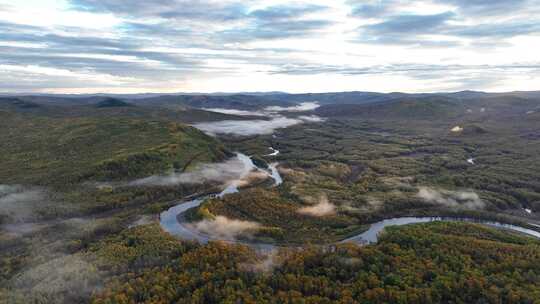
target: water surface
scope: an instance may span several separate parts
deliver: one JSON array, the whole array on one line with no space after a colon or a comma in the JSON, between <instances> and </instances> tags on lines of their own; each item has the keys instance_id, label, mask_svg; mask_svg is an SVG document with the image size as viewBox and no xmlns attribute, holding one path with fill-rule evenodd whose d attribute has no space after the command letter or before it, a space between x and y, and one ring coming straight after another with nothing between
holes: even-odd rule
<instances>
[{"instance_id":1,"label":"water surface","mask_svg":"<svg viewBox=\"0 0 540 304\"><path fill-rule=\"evenodd\" d=\"M379 235L387 226L399 226L411 224L432 222L437 221L452 221L473 222L497 228L506 229L518 232L535 237L540 239L540 232L530 229L524 228L519 226L490 221L476 220L474 219L464 218L428 217L401 217L397 218L387 219L372 224L368 230L360 234L341 241L344 242L351 242L365 244L376 243Z\"/></svg>"},{"instance_id":2,"label":"water surface","mask_svg":"<svg viewBox=\"0 0 540 304\"><path fill-rule=\"evenodd\" d=\"M213 236L203 234L187 226L185 220L185 212L190 209L197 207L206 200L213 197L220 197L230 193L235 193L239 191L238 186L242 180L246 177L254 170L264 170L259 168L252 162L251 158L238 152L235 156L244 163L244 168L239 179L230 181L223 190L217 194L204 196L188 201L186 201L174 206L160 214L160 223L163 229L171 234L183 239L190 240L196 240L202 243L207 243ZM355 236L346 239L340 242L350 242L360 244L368 244L377 242L379 234L388 226L400 226L404 225L437 221L459 221L479 223L487 226L519 232L540 239L540 232L530 229L513 225L490 221L485 221L466 218L430 217L401 217L397 218L387 219L372 224L368 230ZM274 180L274 186L280 185L283 181L277 169L278 163L273 163L269 165L270 175ZM272 248L274 245L259 243L249 243L247 244L262 249ZM231 242L239 242L234 240L224 240Z\"/></svg>"}]
</instances>

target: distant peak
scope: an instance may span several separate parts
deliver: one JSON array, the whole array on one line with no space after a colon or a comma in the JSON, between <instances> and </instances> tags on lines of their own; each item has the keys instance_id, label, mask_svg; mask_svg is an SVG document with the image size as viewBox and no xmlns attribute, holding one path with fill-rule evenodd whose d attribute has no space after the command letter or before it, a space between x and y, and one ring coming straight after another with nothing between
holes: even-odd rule
<instances>
[{"instance_id":1,"label":"distant peak","mask_svg":"<svg viewBox=\"0 0 540 304\"><path fill-rule=\"evenodd\" d=\"M109 97L96 104L97 109L98 108L117 107L128 107L133 106L133 105L119 99Z\"/></svg>"}]
</instances>

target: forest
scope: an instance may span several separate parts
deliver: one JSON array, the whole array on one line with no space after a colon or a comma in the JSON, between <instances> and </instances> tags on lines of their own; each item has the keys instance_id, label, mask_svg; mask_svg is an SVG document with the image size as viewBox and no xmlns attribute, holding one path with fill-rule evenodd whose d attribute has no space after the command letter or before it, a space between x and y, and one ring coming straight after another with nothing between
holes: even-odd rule
<instances>
[{"instance_id":1,"label":"forest","mask_svg":"<svg viewBox=\"0 0 540 304\"><path fill-rule=\"evenodd\" d=\"M503 98L470 100L466 105L442 98L419 98L376 104L335 105L327 98L316 111L283 113L283 118L294 119L302 115L322 115L319 119L277 129L272 133L246 136L206 134L189 124L216 121L253 121L253 117L211 112L198 107L214 106L228 99L224 105L257 110L269 105L289 106L278 97L191 97L150 100L123 100L92 98L78 104L63 99L55 103L40 102L41 98L0 99L0 208L0 303L464 303L540 303L540 241L513 232L471 223L437 222L386 228L377 243L363 246L341 241L367 230L375 221L402 216L446 216L488 220L517 225L538 231L540 205L538 115L525 113L537 104L536 100ZM248 232L232 235L232 240L201 243L180 239L166 232L160 224L161 213L184 201L209 195L207 201L186 212L186 225L211 224L214 230L227 230L229 226L215 226L218 218L233 226L249 224ZM259 168L239 183L239 192L214 197L239 173L234 152L243 152ZM270 164L276 167L284 182L275 186L268 174ZM247 244L260 243L271 244L262 250Z\"/></svg>"},{"instance_id":2,"label":"forest","mask_svg":"<svg viewBox=\"0 0 540 304\"><path fill-rule=\"evenodd\" d=\"M105 268L118 273L104 289L93 295L92 303L538 303L540 296L540 241L518 236L473 224L440 222L388 229L378 244L362 247L346 244L328 247L307 247L300 249L277 249L271 252L257 253L248 247L215 242L204 246L186 243L166 245L155 238L156 226L141 227L108 239L93 252L99 257L105 256Z\"/></svg>"}]
</instances>

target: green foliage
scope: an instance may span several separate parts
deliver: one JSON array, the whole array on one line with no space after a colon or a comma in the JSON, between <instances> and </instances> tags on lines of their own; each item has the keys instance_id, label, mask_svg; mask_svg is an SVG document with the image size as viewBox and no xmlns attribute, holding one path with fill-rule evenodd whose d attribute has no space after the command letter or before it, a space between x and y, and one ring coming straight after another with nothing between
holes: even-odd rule
<instances>
[{"instance_id":1,"label":"green foliage","mask_svg":"<svg viewBox=\"0 0 540 304\"><path fill-rule=\"evenodd\" d=\"M212 139L196 129L178 124L150 120L98 118L47 118L39 116L13 114L0 122L0 126L3 131L0 135L1 154L0 159L4 169L0 174L0 182L7 184L23 184L56 185L62 186L100 179L127 179L146 176L162 172L173 167L174 161L182 167L192 161L211 161L223 158L224 154L223 149Z\"/></svg>"},{"instance_id":2,"label":"green foliage","mask_svg":"<svg viewBox=\"0 0 540 304\"><path fill-rule=\"evenodd\" d=\"M134 106L132 105L119 99L111 98L109 97L97 103L96 106L98 108L120 107L125 107Z\"/></svg>"},{"instance_id":3,"label":"green foliage","mask_svg":"<svg viewBox=\"0 0 540 304\"><path fill-rule=\"evenodd\" d=\"M389 228L378 244L362 247L347 245L285 249L266 257L244 246L216 242L205 245L179 241L162 231L156 223L157 214L181 198L194 193L208 192L214 185L183 185L163 187L125 187L127 181L155 174L190 170L200 162L220 161L230 155L218 141L178 122L233 119L249 119L187 108L191 105L207 106L238 105L248 110L261 105L252 96L166 97L156 106L149 100L130 107L115 101L91 98L78 105L41 103L32 99L0 99L0 184L19 184L43 191L42 200L20 205L30 210L27 224L0 212L0 303L69 303L88 302L91 294L95 303L536 303L540 301L539 242L518 235L473 224L437 223ZM282 244L321 243L336 241L367 228L367 224L388 217L408 215L449 215L523 222L525 206L536 212L526 218L532 222L540 209L540 143L538 114L523 114L538 105L537 101L518 98L470 100L467 104L429 97L364 107L336 106L322 107L318 113L331 117L325 123L308 123L278 130L274 136L221 138L230 149L249 153L260 167L278 160L285 183L269 190L263 182L239 193L208 201L190 214L194 220L219 215L261 223L261 227L254 236L257 240ZM416 194L420 186L456 191L463 190L476 192L487 206L477 210L455 209L419 199ZM299 208L314 205L323 193L336 208L336 213L318 217L298 213ZM271 145L282 153L273 157L265 156ZM449 132L456 124L464 128L462 132ZM466 162L474 156L475 166Z\"/></svg>"},{"instance_id":4,"label":"green foliage","mask_svg":"<svg viewBox=\"0 0 540 304\"><path fill-rule=\"evenodd\" d=\"M157 223L133 228L122 231L119 235L109 237L98 243L91 245L87 253L95 256L98 264L105 271L116 273L134 272L138 269L168 264L172 260L177 258L195 246L196 245L188 242L180 244L177 239L162 231Z\"/></svg>"},{"instance_id":5,"label":"green foliage","mask_svg":"<svg viewBox=\"0 0 540 304\"><path fill-rule=\"evenodd\" d=\"M355 219L345 215L337 215L331 214L319 217L298 213L299 209L308 205L294 197L289 197L275 189L266 190L260 188L246 189L240 193L227 195L221 199L217 198L207 201L198 208L199 215L196 219L211 217L215 215L223 215L231 218L254 221L264 226L255 236L267 241L283 243L307 243L311 242L326 243L336 241L363 230L365 226L360 225Z\"/></svg>"},{"instance_id":6,"label":"green foliage","mask_svg":"<svg viewBox=\"0 0 540 304\"><path fill-rule=\"evenodd\" d=\"M472 224L440 222L435 223L397 227L387 230L379 244L362 247L351 245L341 245L331 248L310 247L296 250L281 250L269 260L244 246L215 243L193 247L165 265L140 269L112 280L104 289L95 295L92 303L343 303L535 303L540 300L540 242Z\"/></svg>"},{"instance_id":7,"label":"green foliage","mask_svg":"<svg viewBox=\"0 0 540 304\"><path fill-rule=\"evenodd\" d=\"M283 170L284 182L283 191L289 196L304 196L316 193L326 193L331 202L341 207L342 211L354 216L364 223L392 216L454 213L458 211L439 204L430 204L416 197L419 187L423 186L454 191L468 191L477 193L486 205L482 213L493 215L503 213L524 215L523 207L538 212L540 182L540 140L532 136L540 127L540 120L524 119L525 114L520 107L501 99L488 103L484 101L469 101L473 113L468 113L466 105L451 102L420 99L362 107L384 108L391 112L350 112L347 105L331 105L349 114L321 123L295 126L279 131L276 138L269 136L237 140L223 139L233 148L252 154L264 155L268 146L277 147L281 153L275 157L265 157L270 161L279 161ZM439 109L448 115L430 116L430 111L418 111L419 106ZM462 126L464 130L456 133L449 131L456 125ZM528 101L523 107L537 106L538 102ZM417 116L404 114L410 106ZM469 157L474 159L474 165L468 162Z\"/></svg>"}]
</instances>

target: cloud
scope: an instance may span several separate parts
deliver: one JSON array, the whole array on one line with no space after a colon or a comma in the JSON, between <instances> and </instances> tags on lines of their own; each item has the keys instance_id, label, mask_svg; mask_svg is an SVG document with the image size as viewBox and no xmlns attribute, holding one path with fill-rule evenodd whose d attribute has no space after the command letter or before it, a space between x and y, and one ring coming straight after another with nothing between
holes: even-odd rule
<instances>
[{"instance_id":1,"label":"cloud","mask_svg":"<svg viewBox=\"0 0 540 304\"><path fill-rule=\"evenodd\" d=\"M538 72L540 68L540 62L529 62L527 63L501 64L422 64L408 63L377 65L356 66L344 65L328 65L324 64L316 65L292 64L279 66L269 73L280 75L320 75L324 76L329 75L337 75L352 76L363 75L383 78L392 76L410 80L418 80L422 83L427 84L435 82L440 83L430 91L456 91L472 89L495 88L501 87L507 83L508 79L534 77ZM421 91L425 93L425 89Z\"/></svg>"},{"instance_id":2,"label":"cloud","mask_svg":"<svg viewBox=\"0 0 540 304\"><path fill-rule=\"evenodd\" d=\"M257 39L275 39L300 36L306 36L313 32L328 26L331 22L326 20L307 18L311 14L324 11L327 7L303 3L284 4L259 8L253 10L249 2L238 1L180 0L170 0L150 1L133 3L127 0L107 0L103 1L89 0L71 0L74 9L96 12L105 12L115 14L135 20L140 20L140 17L157 19L167 21L151 25L153 32L158 34L171 31L170 27L190 30L186 33L191 36L194 32L199 31L202 26L213 31L204 34L208 40L219 41L228 43L246 41ZM132 24L132 29L145 27L141 22Z\"/></svg>"},{"instance_id":3,"label":"cloud","mask_svg":"<svg viewBox=\"0 0 540 304\"><path fill-rule=\"evenodd\" d=\"M498 0L494 1L486 0L433 0L429 1L401 0L371 1L373 0L349 0L348 3L351 8L351 15L354 16L368 18L378 18L400 14L404 14L409 13L419 6L425 6L430 5L435 6L440 6L455 11L462 16L475 17L492 17L502 15L506 15L510 12L517 13L530 9L539 1L533 0L518 0L514 1L504 0Z\"/></svg>"},{"instance_id":4,"label":"cloud","mask_svg":"<svg viewBox=\"0 0 540 304\"><path fill-rule=\"evenodd\" d=\"M80 302L101 286L104 278L102 278L97 268L80 255L64 255L59 257L51 258L45 263L24 270L11 279L10 284L14 289L24 290L24 294L27 302L35 302L39 299L45 299L53 297L62 302L73 303ZM61 295L63 299L57 299Z\"/></svg>"},{"instance_id":5,"label":"cloud","mask_svg":"<svg viewBox=\"0 0 540 304\"><path fill-rule=\"evenodd\" d=\"M275 21L294 20L310 14L320 12L326 10L327 6L316 5L298 2L264 7L252 10L249 1L242 1L226 0L222 1L212 0L164 0L137 2L135 3L128 0L70 0L72 9L86 11L111 13L127 17L136 18L140 17L169 19L180 20L184 19L192 21L197 20L208 22L229 22L247 19L253 19L266 22Z\"/></svg>"},{"instance_id":6,"label":"cloud","mask_svg":"<svg viewBox=\"0 0 540 304\"><path fill-rule=\"evenodd\" d=\"M384 44L398 44L417 45L437 47L457 46L459 42L448 40L435 40L429 37L424 36L437 34L445 29L447 23L455 18L454 12L444 12L444 13L429 15L420 15L408 14L391 16L381 22L360 27L358 42Z\"/></svg>"},{"instance_id":7,"label":"cloud","mask_svg":"<svg viewBox=\"0 0 540 304\"><path fill-rule=\"evenodd\" d=\"M376 3L370 3L366 1L349 1L353 6L351 13L352 16L360 17L365 18L376 18L388 14L391 10L391 6L387 5L382 5L382 2Z\"/></svg>"},{"instance_id":8,"label":"cloud","mask_svg":"<svg viewBox=\"0 0 540 304\"><path fill-rule=\"evenodd\" d=\"M425 187L420 187L417 196L422 199L430 203L441 205L452 208L469 209L473 210L478 209L483 209L485 206L485 204L475 192L467 191L458 191L438 190L433 188Z\"/></svg>"},{"instance_id":9,"label":"cloud","mask_svg":"<svg viewBox=\"0 0 540 304\"><path fill-rule=\"evenodd\" d=\"M239 266L241 269L257 273L268 273L277 267L278 267L283 263L279 257L279 251L276 249L271 249L271 250L259 253L256 261L251 262L247 263L241 263Z\"/></svg>"},{"instance_id":10,"label":"cloud","mask_svg":"<svg viewBox=\"0 0 540 304\"><path fill-rule=\"evenodd\" d=\"M514 12L522 9L526 9L528 4L534 5L535 1L523 0L510 0L512 1L504 0L456 0L437 0L436 2L441 4L452 5L461 13L470 16L491 16L505 14L509 12Z\"/></svg>"},{"instance_id":11,"label":"cloud","mask_svg":"<svg viewBox=\"0 0 540 304\"><path fill-rule=\"evenodd\" d=\"M291 3L252 9L249 2L241 1L184 0L169 0L149 1L133 3L127 0L71 0L74 9L96 12L104 12L111 13L136 20L141 17L162 19L167 20L161 26L153 27L154 34L169 31L171 26L199 31L201 26L212 29L215 34L206 33L207 37L215 41L232 42L247 41L255 39L274 39L299 36L306 36L312 32L325 27L332 23L327 20L305 18L311 14L324 11L327 7L303 3Z\"/></svg>"},{"instance_id":12,"label":"cloud","mask_svg":"<svg viewBox=\"0 0 540 304\"><path fill-rule=\"evenodd\" d=\"M12 9L10 5L6 4L2 4L4 3L0 4L0 12L8 12L12 10L10 9Z\"/></svg>"},{"instance_id":13,"label":"cloud","mask_svg":"<svg viewBox=\"0 0 540 304\"><path fill-rule=\"evenodd\" d=\"M72 9L89 11L94 12L103 12L117 14L123 16L135 18L142 17L149 17L169 19L180 19L210 21L230 21L239 19L245 16L246 6L242 5L242 1L217 1L183 0L168 0L146 1L139 1L135 2L127 0L71 0Z\"/></svg>"},{"instance_id":14,"label":"cloud","mask_svg":"<svg viewBox=\"0 0 540 304\"><path fill-rule=\"evenodd\" d=\"M243 136L247 136L263 134L272 134L276 129L285 128L302 123L302 120L280 116L270 118L270 120L245 120L241 121L231 120L212 122L194 124L193 126L211 135L222 134L231 134Z\"/></svg>"},{"instance_id":15,"label":"cloud","mask_svg":"<svg viewBox=\"0 0 540 304\"><path fill-rule=\"evenodd\" d=\"M329 8L324 6L309 4L292 3L290 4L284 4L266 7L252 11L249 15L252 19L250 24L245 28L238 30L233 30L222 32L227 40L231 36L239 41L255 39L279 39L295 37L306 37L315 34L333 24L333 21L325 19L310 18L310 14L323 12Z\"/></svg>"},{"instance_id":16,"label":"cloud","mask_svg":"<svg viewBox=\"0 0 540 304\"><path fill-rule=\"evenodd\" d=\"M526 9L538 5L539 1L533 0L503 1L464 1L460 0L440 1L426 1L422 3L411 1L402 1L392 0L375 2L365 1L349 1L352 8L351 16L362 18L376 18L378 22L364 25L358 28L359 35L358 42L382 44L395 44L448 47L455 47L463 44L462 39L471 39L470 44L477 43L479 38L486 42L491 38L496 37L505 39L523 35L527 35L540 32L540 22L534 18L530 18L531 14ZM431 14L414 14L414 8L423 5L441 5L447 11ZM507 18L510 14L517 18ZM480 21L471 21L476 19Z\"/></svg>"},{"instance_id":17,"label":"cloud","mask_svg":"<svg viewBox=\"0 0 540 304\"><path fill-rule=\"evenodd\" d=\"M336 210L336 206L328 201L328 198L324 195L319 198L319 202L316 205L305 207L300 208L296 211L301 214L319 217L330 215L332 215L336 213L335 208Z\"/></svg>"},{"instance_id":18,"label":"cloud","mask_svg":"<svg viewBox=\"0 0 540 304\"><path fill-rule=\"evenodd\" d=\"M0 50L9 55L1 57L0 64L15 64L49 66L57 68L63 68L89 70L124 76L130 75L125 70L130 68L132 73L137 73L154 71L161 64L161 69L166 70L166 66L180 69L195 68L201 63L196 57L185 54L163 52L144 50L141 44L146 43L139 38L126 37L116 38L103 38L82 33L82 29L71 29L66 33L59 34L48 33L47 28L6 23L0 23L0 39L19 43L24 42L37 45L21 46L0 46Z\"/></svg>"},{"instance_id":19,"label":"cloud","mask_svg":"<svg viewBox=\"0 0 540 304\"><path fill-rule=\"evenodd\" d=\"M288 107L276 106L271 106L267 107L262 110L253 111L233 109L215 108L204 108L204 110L221 113L228 114L244 116L266 116L274 118L279 117L278 112L300 112L311 111L321 106L316 102L304 102L297 105ZM309 117L307 116L301 116L304 117Z\"/></svg>"},{"instance_id":20,"label":"cloud","mask_svg":"<svg viewBox=\"0 0 540 304\"><path fill-rule=\"evenodd\" d=\"M321 106L316 102L304 102L300 104L295 106L288 107L274 106L266 107L265 109L266 111L275 112L298 112L311 111L316 109Z\"/></svg>"},{"instance_id":21,"label":"cloud","mask_svg":"<svg viewBox=\"0 0 540 304\"><path fill-rule=\"evenodd\" d=\"M194 229L215 238L228 240L232 240L239 236L246 236L250 235L260 228L260 224L255 222L238 220L234 219L230 219L224 216L217 216L212 220L206 219L195 223L189 224L190 228Z\"/></svg>"},{"instance_id":22,"label":"cloud","mask_svg":"<svg viewBox=\"0 0 540 304\"><path fill-rule=\"evenodd\" d=\"M5 216L16 222L23 222L31 218L35 215L34 213L41 205L45 205L46 196L44 191L40 189L28 188L17 185L0 185L0 216Z\"/></svg>"},{"instance_id":23,"label":"cloud","mask_svg":"<svg viewBox=\"0 0 540 304\"><path fill-rule=\"evenodd\" d=\"M306 122L324 122L325 120L325 119L321 117L316 115L312 115L308 116L300 115L302 116L298 116L297 118Z\"/></svg>"},{"instance_id":24,"label":"cloud","mask_svg":"<svg viewBox=\"0 0 540 304\"><path fill-rule=\"evenodd\" d=\"M464 76L476 71L487 73L501 72L516 73L520 71L526 72L540 68L540 62L532 62L534 63L514 64L488 65L470 65L453 64L449 65L433 64L415 64L411 63L403 64L373 65L369 65L361 67L330 65L320 64L322 65L304 65L300 64L283 66L271 72L275 74L293 74L298 75L321 74L329 73L347 75L395 74L400 73L411 77L422 78L425 74L427 78L433 78L434 76L441 77L450 73L457 73Z\"/></svg>"},{"instance_id":25,"label":"cloud","mask_svg":"<svg viewBox=\"0 0 540 304\"><path fill-rule=\"evenodd\" d=\"M264 112L258 111L254 111L240 110L234 109L214 108L203 108L203 110L220 113L227 114L243 116L267 116L268 114Z\"/></svg>"},{"instance_id":26,"label":"cloud","mask_svg":"<svg viewBox=\"0 0 540 304\"><path fill-rule=\"evenodd\" d=\"M315 35L320 31L333 24L332 22L324 20L299 20L295 21L281 21L256 24L254 26L242 29L232 29L220 32L219 34L223 42L228 41L245 42L253 40L271 40L291 38L300 38Z\"/></svg>"},{"instance_id":27,"label":"cloud","mask_svg":"<svg viewBox=\"0 0 540 304\"><path fill-rule=\"evenodd\" d=\"M2 230L8 233L13 234L17 236L23 236L26 234L35 232L45 227L45 225L41 225L33 223L18 223L14 224L4 224L0 226Z\"/></svg>"},{"instance_id":28,"label":"cloud","mask_svg":"<svg viewBox=\"0 0 540 304\"><path fill-rule=\"evenodd\" d=\"M328 1L317 4L296 1L182 0L131 1L127 0L70 0L64 5L46 6L46 18L35 19L26 6L15 2L9 4L7 14L4 6L0 7L0 75L0 92L90 92L223 91L276 90L299 92L375 89L385 91L406 91L465 89L490 90L521 90L536 82L540 71L504 67L512 57L523 65L535 64L536 58L528 52L540 30L538 17L540 0L493 1L481 0L448 0ZM472 75L466 71L459 72L451 67L459 62L466 66L477 62L502 69L495 74L487 68ZM417 71L396 67L409 64L439 67L436 71ZM345 76L329 82L318 74ZM449 50L456 53L455 60L446 60ZM100 25L104 17L112 23Z\"/></svg>"},{"instance_id":29,"label":"cloud","mask_svg":"<svg viewBox=\"0 0 540 304\"><path fill-rule=\"evenodd\" d=\"M292 50L247 47L234 42L247 43L252 40L277 39L293 37L305 37L328 25L329 21L309 18L310 14L323 11L323 6L298 3L263 7L253 10L250 3L235 1L164 0L140 2L117 0L94 1L90 0L75 0L71 2L71 9L99 14L109 12L123 17L114 29L104 29L102 33L75 26L60 28L28 25L0 20L0 51L5 55L0 58L0 91L31 91L80 88L87 90L107 87L132 89L157 86L174 88L185 84L187 72L191 79L221 76L240 73L239 69L213 64L212 60L227 61L229 66L250 65L285 59L275 56L275 52L284 53Z\"/></svg>"},{"instance_id":30,"label":"cloud","mask_svg":"<svg viewBox=\"0 0 540 304\"><path fill-rule=\"evenodd\" d=\"M4 205L2 206L8 205L31 201L37 201L41 199L42 197L42 192L37 190L24 190L20 192L15 192L7 194L4 196L0 197L0 205Z\"/></svg>"},{"instance_id":31,"label":"cloud","mask_svg":"<svg viewBox=\"0 0 540 304\"><path fill-rule=\"evenodd\" d=\"M448 35L469 38L509 38L536 33L540 33L540 22L536 21L516 21L514 22L501 22L485 24L477 24L474 26L456 26L448 27L444 33Z\"/></svg>"},{"instance_id":32,"label":"cloud","mask_svg":"<svg viewBox=\"0 0 540 304\"><path fill-rule=\"evenodd\" d=\"M259 116L267 116L269 120L229 120L194 124L193 126L211 135L222 134L231 134L245 136L264 134L272 134L276 129L285 128L306 122L321 122L325 120L319 116L313 115L309 116L303 115L293 118L283 116L277 113L284 112L302 112L311 111L319 107L318 102L305 102L298 105L288 107L274 106L267 107L260 111L247 111L232 109L205 109L212 111L229 114Z\"/></svg>"},{"instance_id":33,"label":"cloud","mask_svg":"<svg viewBox=\"0 0 540 304\"><path fill-rule=\"evenodd\" d=\"M370 25L363 28L366 31L372 34L378 35L383 34L419 34L431 33L447 23L455 17L455 14L451 12L445 12L440 14L428 15L401 15L393 17L383 22Z\"/></svg>"},{"instance_id":34,"label":"cloud","mask_svg":"<svg viewBox=\"0 0 540 304\"><path fill-rule=\"evenodd\" d=\"M246 177L255 167L249 158L238 155L237 157L229 159L221 163L209 163L200 165L192 171L181 173L172 173L168 175L163 175L151 176L130 182L129 185L134 186L148 185L153 186L165 186L183 184L199 184L207 182L213 182L226 183Z\"/></svg>"},{"instance_id":35,"label":"cloud","mask_svg":"<svg viewBox=\"0 0 540 304\"><path fill-rule=\"evenodd\" d=\"M140 216L139 216L137 220L136 220L127 227L130 228L146 225L152 223L152 217L148 215L142 215Z\"/></svg>"},{"instance_id":36,"label":"cloud","mask_svg":"<svg viewBox=\"0 0 540 304\"><path fill-rule=\"evenodd\" d=\"M10 185L0 184L0 197L2 197L9 194L16 193L22 190L22 186L16 185Z\"/></svg>"},{"instance_id":37,"label":"cloud","mask_svg":"<svg viewBox=\"0 0 540 304\"><path fill-rule=\"evenodd\" d=\"M178 81L178 75L180 71L190 71L194 74L204 72L202 60L195 55L163 51L152 51L145 48L148 41L140 36L129 37L117 36L113 38L98 37L91 33L86 33L82 28L74 28L53 33L48 28L0 22L0 51L5 55L0 58L0 69L3 73L0 77L0 89L9 90L23 90L80 87L106 87L110 86L129 87L140 86L142 80L146 79L148 83Z\"/></svg>"},{"instance_id":38,"label":"cloud","mask_svg":"<svg viewBox=\"0 0 540 304\"><path fill-rule=\"evenodd\" d=\"M255 10L249 14L262 20L288 20L304 16L311 13L315 13L327 10L328 7L319 5L307 4L302 5L298 4L280 5L272 6L261 9Z\"/></svg>"}]
</instances>

